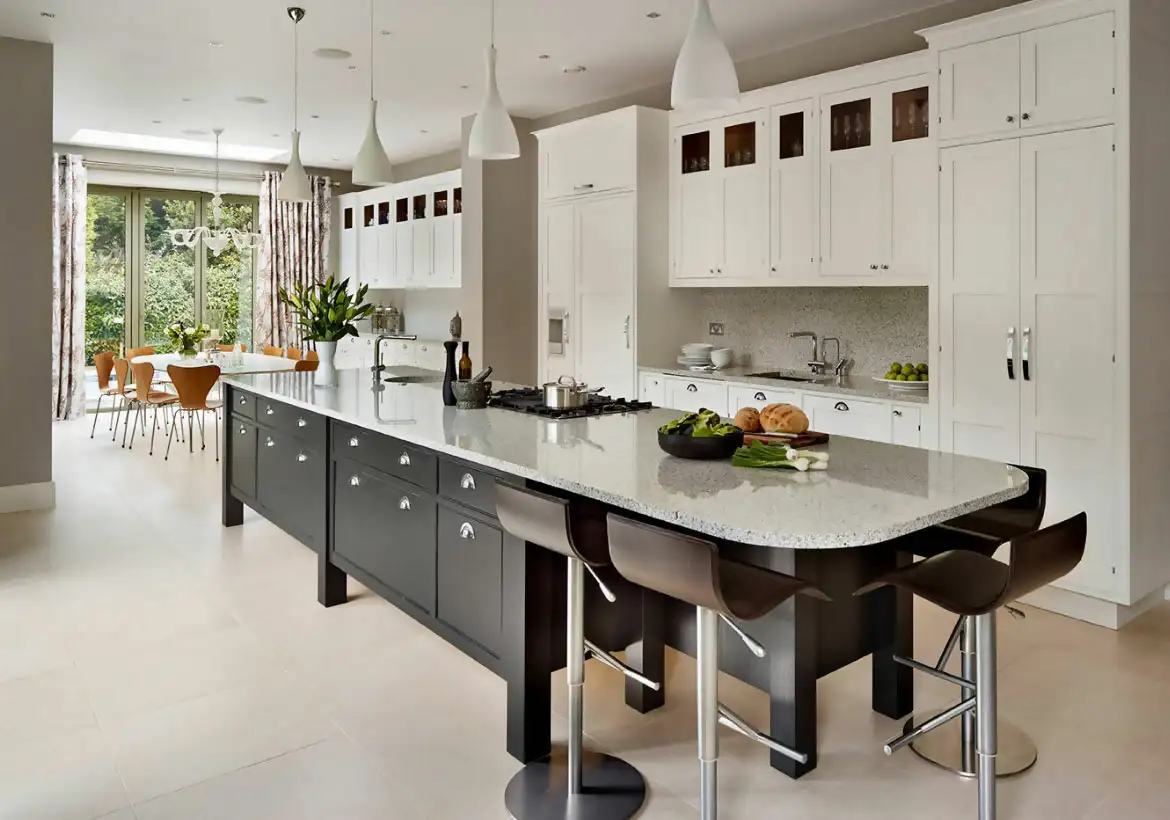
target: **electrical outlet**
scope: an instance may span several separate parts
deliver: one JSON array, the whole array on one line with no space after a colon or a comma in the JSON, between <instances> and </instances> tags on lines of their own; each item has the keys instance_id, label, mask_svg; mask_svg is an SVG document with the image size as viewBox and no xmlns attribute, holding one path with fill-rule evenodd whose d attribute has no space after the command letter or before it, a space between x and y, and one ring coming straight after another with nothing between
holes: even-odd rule
<instances>
[{"instance_id":1,"label":"electrical outlet","mask_svg":"<svg viewBox=\"0 0 1170 820\"><path fill-rule=\"evenodd\" d=\"M723 336L725 332L724 324L720 322L709 322L709 335L714 336Z\"/></svg>"}]
</instances>

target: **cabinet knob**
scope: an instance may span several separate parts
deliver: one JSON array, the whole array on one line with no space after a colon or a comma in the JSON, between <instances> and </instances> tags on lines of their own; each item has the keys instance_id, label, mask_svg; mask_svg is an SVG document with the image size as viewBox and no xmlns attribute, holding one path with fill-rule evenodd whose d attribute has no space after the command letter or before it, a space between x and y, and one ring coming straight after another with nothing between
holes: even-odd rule
<instances>
[{"instance_id":1,"label":"cabinet knob","mask_svg":"<svg viewBox=\"0 0 1170 820\"><path fill-rule=\"evenodd\" d=\"M302 452L297 454L296 461L299 463L303 463L307 461L309 456Z\"/></svg>"},{"instance_id":2,"label":"cabinet knob","mask_svg":"<svg viewBox=\"0 0 1170 820\"><path fill-rule=\"evenodd\" d=\"M721 268L717 268L716 271L719 274L723 273Z\"/></svg>"},{"instance_id":3,"label":"cabinet knob","mask_svg":"<svg viewBox=\"0 0 1170 820\"><path fill-rule=\"evenodd\" d=\"M298 428L303 428L307 425L307 421L303 418L298 418L297 423Z\"/></svg>"},{"instance_id":4,"label":"cabinet knob","mask_svg":"<svg viewBox=\"0 0 1170 820\"><path fill-rule=\"evenodd\" d=\"M275 446L275 441L270 437L266 439L266 445L267 447L271 447Z\"/></svg>"},{"instance_id":5,"label":"cabinet knob","mask_svg":"<svg viewBox=\"0 0 1170 820\"><path fill-rule=\"evenodd\" d=\"M475 532L471 524L467 522L463 522L460 527L460 537L464 539L471 540L475 540Z\"/></svg>"},{"instance_id":6,"label":"cabinet knob","mask_svg":"<svg viewBox=\"0 0 1170 820\"><path fill-rule=\"evenodd\" d=\"M356 487L360 486L361 482L358 476L355 475L350 477L349 484L352 487Z\"/></svg>"},{"instance_id":7,"label":"cabinet knob","mask_svg":"<svg viewBox=\"0 0 1170 820\"><path fill-rule=\"evenodd\" d=\"M891 267L887 264L883 264L880 266L882 270L889 270L890 268Z\"/></svg>"},{"instance_id":8,"label":"cabinet knob","mask_svg":"<svg viewBox=\"0 0 1170 820\"><path fill-rule=\"evenodd\" d=\"M1022 120L1027 121L1031 119L1031 114L1026 112L1022 114Z\"/></svg>"},{"instance_id":9,"label":"cabinet knob","mask_svg":"<svg viewBox=\"0 0 1170 820\"><path fill-rule=\"evenodd\" d=\"M265 414L268 416L274 415L274 409L270 406L266 408Z\"/></svg>"},{"instance_id":10,"label":"cabinet knob","mask_svg":"<svg viewBox=\"0 0 1170 820\"><path fill-rule=\"evenodd\" d=\"M834 405L834 409L838 411L843 411L847 412L850 408L845 402L839 401Z\"/></svg>"},{"instance_id":11,"label":"cabinet knob","mask_svg":"<svg viewBox=\"0 0 1170 820\"><path fill-rule=\"evenodd\" d=\"M399 465L404 466L410 466L411 460L409 454L404 451L400 456L398 460Z\"/></svg>"},{"instance_id":12,"label":"cabinet knob","mask_svg":"<svg viewBox=\"0 0 1170 820\"><path fill-rule=\"evenodd\" d=\"M239 434L242 435L246 435L247 433L247 429L246 427L241 425L239 429Z\"/></svg>"},{"instance_id":13,"label":"cabinet knob","mask_svg":"<svg viewBox=\"0 0 1170 820\"><path fill-rule=\"evenodd\" d=\"M1014 115L1008 115L1006 118L1006 122L1010 123L1014 123L1016 119Z\"/></svg>"},{"instance_id":14,"label":"cabinet knob","mask_svg":"<svg viewBox=\"0 0 1170 820\"><path fill-rule=\"evenodd\" d=\"M688 384L686 388L688 392L698 392L698 389L696 385L692 384Z\"/></svg>"},{"instance_id":15,"label":"cabinet knob","mask_svg":"<svg viewBox=\"0 0 1170 820\"><path fill-rule=\"evenodd\" d=\"M876 264L872 264L868 267L872 270L878 270L879 266Z\"/></svg>"},{"instance_id":16,"label":"cabinet knob","mask_svg":"<svg viewBox=\"0 0 1170 820\"><path fill-rule=\"evenodd\" d=\"M476 490L476 484L473 476L469 473L465 473L462 477L460 484L461 488L465 490Z\"/></svg>"},{"instance_id":17,"label":"cabinet knob","mask_svg":"<svg viewBox=\"0 0 1170 820\"><path fill-rule=\"evenodd\" d=\"M239 400L239 404L242 406L246 406L248 402L248 401L247 397L246 397L241 396Z\"/></svg>"},{"instance_id":18,"label":"cabinet knob","mask_svg":"<svg viewBox=\"0 0 1170 820\"><path fill-rule=\"evenodd\" d=\"M754 399L758 401L766 401L766 395L762 392L758 392L754 394Z\"/></svg>"},{"instance_id":19,"label":"cabinet knob","mask_svg":"<svg viewBox=\"0 0 1170 820\"><path fill-rule=\"evenodd\" d=\"M779 269L775 266L772 266L771 268L771 272L777 272L778 270Z\"/></svg>"},{"instance_id":20,"label":"cabinet knob","mask_svg":"<svg viewBox=\"0 0 1170 820\"><path fill-rule=\"evenodd\" d=\"M404 496L398 501L398 508L403 511L409 511L411 508L411 504L409 498Z\"/></svg>"},{"instance_id":21,"label":"cabinet knob","mask_svg":"<svg viewBox=\"0 0 1170 820\"><path fill-rule=\"evenodd\" d=\"M351 448L355 448L359 446L359 440L356 436L350 438L348 444Z\"/></svg>"}]
</instances>

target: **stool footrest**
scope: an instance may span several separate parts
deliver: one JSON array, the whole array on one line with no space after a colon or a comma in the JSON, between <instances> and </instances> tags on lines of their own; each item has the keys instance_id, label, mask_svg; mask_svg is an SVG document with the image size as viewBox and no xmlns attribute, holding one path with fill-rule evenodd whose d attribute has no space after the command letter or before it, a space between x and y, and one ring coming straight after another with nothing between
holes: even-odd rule
<instances>
[{"instance_id":1,"label":"stool footrest","mask_svg":"<svg viewBox=\"0 0 1170 820\"><path fill-rule=\"evenodd\" d=\"M655 691L660 691L661 683L653 681L630 667L609 653L599 648L586 638L585 643L586 654L591 654L603 663L630 678Z\"/></svg>"},{"instance_id":2,"label":"stool footrest","mask_svg":"<svg viewBox=\"0 0 1170 820\"><path fill-rule=\"evenodd\" d=\"M719 723L730 728L751 739L799 763L804 764L809 760L807 755L791 749L772 737L759 731L751 726L738 715L723 705L719 703Z\"/></svg>"},{"instance_id":3,"label":"stool footrest","mask_svg":"<svg viewBox=\"0 0 1170 820\"><path fill-rule=\"evenodd\" d=\"M940 727L959 716L974 708L976 704L976 698L972 696L949 709L905 732L885 744L884 749L886 755L890 755L922 736Z\"/></svg>"},{"instance_id":4,"label":"stool footrest","mask_svg":"<svg viewBox=\"0 0 1170 820\"><path fill-rule=\"evenodd\" d=\"M946 672L913 659L895 655L893 658L896 662L944 681L968 689L975 689L975 683L959 676Z\"/></svg>"}]
</instances>

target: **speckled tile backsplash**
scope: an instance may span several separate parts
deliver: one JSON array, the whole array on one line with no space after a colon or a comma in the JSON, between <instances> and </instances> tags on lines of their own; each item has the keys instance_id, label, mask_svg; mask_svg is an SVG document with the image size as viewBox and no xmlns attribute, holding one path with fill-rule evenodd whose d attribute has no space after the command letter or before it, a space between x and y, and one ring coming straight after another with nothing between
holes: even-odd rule
<instances>
[{"instance_id":1,"label":"speckled tile backsplash","mask_svg":"<svg viewBox=\"0 0 1170 820\"><path fill-rule=\"evenodd\" d=\"M788 339L788 332L813 331L820 337L835 336L841 339L842 356L854 360L850 373L866 375L882 375L892 361L927 361L928 343L928 288L827 288L711 289L702 291L702 327L696 329L695 339L734 349L737 363L804 369L811 352L811 339ZM708 322L723 322L725 336L708 336Z\"/></svg>"}]
</instances>

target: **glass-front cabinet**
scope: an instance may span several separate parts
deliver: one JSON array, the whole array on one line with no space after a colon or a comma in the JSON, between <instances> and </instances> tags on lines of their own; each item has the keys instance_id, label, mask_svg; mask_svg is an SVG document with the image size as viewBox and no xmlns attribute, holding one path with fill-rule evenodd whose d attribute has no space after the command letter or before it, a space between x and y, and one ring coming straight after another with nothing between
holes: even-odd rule
<instances>
[{"instance_id":1,"label":"glass-front cabinet","mask_svg":"<svg viewBox=\"0 0 1170 820\"><path fill-rule=\"evenodd\" d=\"M818 154L816 150L818 134L815 100L806 99L772 107L769 118L772 131L770 237L771 262L769 276L780 284L785 280L803 280L815 275L818 251L816 174Z\"/></svg>"}]
</instances>

